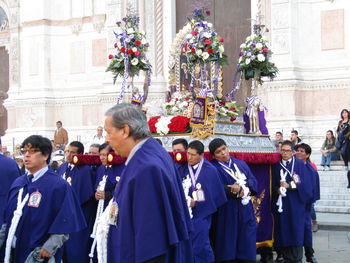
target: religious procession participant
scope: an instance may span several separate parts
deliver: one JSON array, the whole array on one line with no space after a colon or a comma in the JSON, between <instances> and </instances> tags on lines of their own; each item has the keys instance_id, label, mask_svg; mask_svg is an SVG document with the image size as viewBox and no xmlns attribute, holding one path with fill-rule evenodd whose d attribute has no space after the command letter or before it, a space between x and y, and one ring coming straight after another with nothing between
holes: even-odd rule
<instances>
[{"instance_id":1,"label":"religious procession participant","mask_svg":"<svg viewBox=\"0 0 350 263\"><path fill-rule=\"evenodd\" d=\"M306 210L306 206L310 201L312 197L312 187L311 178L303 161L293 156L293 144L289 141L283 141L281 151L282 158L281 162L273 166L272 193L273 193L272 204L272 209L275 221L274 228L274 233L275 247L278 247L282 253L285 263L302 263L302 249L304 241Z\"/></svg>"},{"instance_id":2,"label":"religious procession participant","mask_svg":"<svg viewBox=\"0 0 350 263\"><path fill-rule=\"evenodd\" d=\"M190 228L190 220L180 179L176 174L173 162L168 154L159 143L152 138L150 133L145 115L140 109L131 104L118 104L106 112L105 129L107 133L107 140L114 150L123 157L127 157L126 166L110 203L106 210L109 213L103 214L104 222L103 228L107 226L108 241L104 234L101 245L98 249L100 263L111 262L115 263L126 262L135 263L144 262L151 263L160 262L186 263L193 262L193 257L189 234Z\"/></svg>"},{"instance_id":3,"label":"religious procession participant","mask_svg":"<svg viewBox=\"0 0 350 263\"><path fill-rule=\"evenodd\" d=\"M209 231L211 227L212 219L212 214L216 212L218 208L224 204L227 200L218 175L217 169L204 158L204 146L202 142L195 140L190 143L187 150L187 163L182 165L179 169L180 175L183 180L183 184L189 186L184 188L185 194L189 197L188 202L190 213L192 217L193 231L191 235L195 263L207 263L214 262L214 254L210 244L209 235Z\"/></svg>"},{"instance_id":4,"label":"religious procession participant","mask_svg":"<svg viewBox=\"0 0 350 263\"><path fill-rule=\"evenodd\" d=\"M247 164L243 161L230 157L228 148L226 143L223 139L217 138L211 141L209 145L209 152L213 155L214 159L212 163L218 171L222 186L225 191L228 200L226 204L219 208L213 224L215 251L216 262L228 262L255 263L256 259L256 231L257 225L250 196L257 195L257 181Z\"/></svg>"},{"instance_id":5,"label":"religious procession participant","mask_svg":"<svg viewBox=\"0 0 350 263\"><path fill-rule=\"evenodd\" d=\"M296 157L303 161L306 166L308 173L309 178L311 179L312 187L312 199L307 203L306 208L304 243L304 247L306 262L317 263L317 261L314 255L314 251L312 241L312 223L311 212L315 213L313 206L316 201L320 199L320 192L319 175L312 165L310 163L310 156L312 152L311 147L307 144L303 143L298 145L296 151Z\"/></svg>"},{"instance_id":6,"label":"religious procession participant","mask_svg":"<svg viewBox=\"0 0 350 263\"><path fill-rule=\"evenodd\" d=\"M116 186L120 179L120 177L125 166L124 163L117 165L108 165L107 158L109 153L114 151L108 143L105 143L99 146L99 154L102 165L99 166L97 170L97 178L95 186L96 191L95 194L95 198L98 202L95 221L92 233L90 237L94 239L90 252L89 257L92 258L97 256L94 255L97 242L96 237L96 233L97 229L98 221L103 212L107 206L113 195L113 192Z\"/></svg>"},{"instance_id":7,"label":"religious procession participant","mask_svg":"<svg viewBox=\"0 0 350 263\"><path fill-rule=\"evenodd\" d=\"M79 232L70 235L70 239L64 244L64 250L63 261L69 263L84 263L89 262L89 253L92 242L90 235L91 234L95 218L96 207L97 203L94 197L94 188L95 182L93 182L91 167L86 165L76 166L72 164L72 156L75 154L84 154L84 148L83 144L77 141L73 141L66 147L65 154L66 162L62 164L58 171L58 175L65 179L75 192L78 198L79 203L84 215L87 225L86 227Z\"/></svg>"},{"instance_id":8,"label":"religious procession participant","mask_svg":"<svg viewBox=\"0 0 350 263\"><path fill-rule=\"evenodd\" d=\"M69 235L86 227L85 221L77 199L69 185L52 171L48 166L52 150L52 146L50 140L38 135L33 135L24 140L22 145L24 156L24 163L29 173L17 178L12 185L8 197L5 215L5 220L0 232L0 245L5 252L5 257L4 262L9 262L22 263L29 259L35 263L34 258L39 258L40 260L52 258L54 255L57 263L61 261L62 251L58 250L68 239Z\"/></svg>"}]
</instances>

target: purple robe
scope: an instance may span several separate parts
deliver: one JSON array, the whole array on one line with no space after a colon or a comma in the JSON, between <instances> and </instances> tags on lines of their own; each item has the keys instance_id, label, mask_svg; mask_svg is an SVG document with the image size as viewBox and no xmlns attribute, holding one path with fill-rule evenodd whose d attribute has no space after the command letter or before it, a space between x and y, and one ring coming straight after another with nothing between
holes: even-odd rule
<instances>
[{"instance_id":1,"label":"purple robe","mask_svg":"<svg viewBox=\"0 0 350 263\"><path fill-rule=\"evenodd\" d=\"M257 225L254 213L252 202L249 202L246 206L241 203L242 198L234 198L229 194L227 194L228 200L226 204L219 208L217 213L213 221L213 230L216 262L234 260L256 260L256 233ZM250 188L251 195L255 195L258 189L257 185L257 181L247 164L243 161L230 157L232 164L230 168L234 170L233 163L235 163L241 172L245 174L247 183L246 186ZM233 178L225 171L217 160L213 160L212 163L218 170L221 182L223 187L229 185L236 183L236 180Z\"/></svg>"},{"instance_id":2,"label":"purple robe","mask_svg":"<svg viewBox=\"0 0 350 263\"><path fill-rule=\"evenodd\" d=\"M0 154L0 227L3 223L4 211L6 204L8 192L11 186L15 179L21 175L21 173L17 164L15 161Z\"/></svg>"},{"instance_id":3,"label":"purple robe","mask_svg":"<svg viewBox=\"0 0 350 263\"><path fill-rule=\"evenodd\" d=\"M166 262L181 263L188 263L193 262L193 258L189 235L190 225L188 210L180 179L175 170L173 162L168 154L157 141L152 138L148 138L146 142L137 151L125 168L114 194L113 200L118 205L119 211L116 225L110 225L108 237L108 262L119 263L137 263L146 261L161 255L166 255Z\"/></svg>"},{"instance_id":4,"label":"purple robe","mask_svg":"<svg viewBox=\"0 0 350 263\"><path fill-rule=\"evenodd\" d=\"M58 171L58 175L61 176L66 172L66 179L70 177L71 179L71 185L73 190L77 196L87 224L87 226L79 232L70 235L69 239L64 245L64 251L63 258L69 263L84 263L89 262L89 254L92 241L91 241L90 237L95 219L97 202L94 197L94 182L92 181L91 168L86 165L78 166L74 166L72 170L67 169L69 163L63 163Z\"/></svg>"},{"instance_id":5,"label":"purple robe","mask_svg":"<svg viewBox=\"0 0 350 263\"><path fill-rule=\"evenodd\" d=\"M196 206L192 208L193 218L192 217L193 231L191 237L195 261L197 263L209 263L214 261L214 255L210 243L209 236L209 232L211 225L211 215L216 212L220 206L224 205L227 201L224 189L221 184L217 169L208 161L204 158L204 162L195 184L199 183L204 193L205 201L201 202L196 202ZM186 178L189 174L188 165L186 163L179 169L181 178ZM193 185L188 195L192 198L192 192L196 189ZM196 172L191 166L192 171Z\"/></svg>"},{"instance_id":6,"label":"purple robe","mask_svg":"<svg viewBox=\"0 0 350 263\"><path fill-rule=\"evenodd\" d=\"M280 170L284 168L280 163L273 165L272 191L273 195L272 204L272 209L275 222L274 229L275 247L303 246L304 242L305 223L306 213L306 204L312 202L313 197L312 188L312 182L304 162L294 157L293 158L295 163L293 174L298 177L300 183L296 183L296 190L288 189L286 197L282 197L283 207L283 212L279 214L278 209L276 204L278 197L277 191L280 186ZM288 172L286 179L286 183L291 184L292 178ZM292 165L293 161L291 161L287 167L288 171L292 172Z\"/></svg>"},{"instance_id":7,"label":"purple robe","mask_svg":"<svg viewBox=\"0 0 350 263\"><path fill-rule=\"evenodd\" d=\"M37 191L41 193L42 197L38 207L29 207L27 202L23 209L23 214L17 227L16 233L17 241L16 239L15 257L16 263L23 263L31 251L37 247L42 247L51 234L71 234L77 232L86 227L85 220L76 197L71 188L63 179L57 176L54 172L49 169L44 175L30 184L26 174L15 180L11 188L6 209L7 232L9 230L14 211L17 206L17 198L19 190L24 187L22 198L28 193L31 194ZM56 256L57 262L60 262L60 251L57 251ZM7 246L4 243L3 249Z\"/></svg>"}]
</instances>

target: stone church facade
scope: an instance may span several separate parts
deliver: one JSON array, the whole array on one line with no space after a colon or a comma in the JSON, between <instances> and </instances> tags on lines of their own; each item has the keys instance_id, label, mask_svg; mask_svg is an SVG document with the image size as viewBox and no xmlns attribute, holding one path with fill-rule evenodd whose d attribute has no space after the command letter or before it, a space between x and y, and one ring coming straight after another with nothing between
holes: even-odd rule
<instances>
[{"instance_id":1,"label":"stone church facade","mask_svg":"<svg viewBox=\"0 0 350 263\"><path fill-rule=\"evenodd\" d=\"M0 0L0 132L4 145L9 146L19 143L29 134L41 134L52 138L56 120L61 120L69 133L70 140L80 140L85 143L89 142L97 126L103 124L104 111L114 104L119 93L120 81L113 85L111 75L105 72L108 62L108 54L113 52L115 23L126 14L127 5L131 4L140 12L141 28L146 31L150 46L149 58L153 66L152 83L148 100L149 105L160 105L164 100L167 87L169 48L173 39L185 16L178 11L184 8L190 9L189 0L72 0L63 2L58 0L23 1L19 0ZM271 42L271 47L275 54L273 58L280 71L278 78L272 82L266 82L258 91L268 109L267 115L268 125L271 134L280 129L288 136L292 127L298 130L305 141L318 148L327 130L335 127L339 118L339 113L342 108L350 108L350 7L345 0L253 0L249 1L223 0L221 1L210 1L215 12L214 26L218 25L216 30L231 41L232 46L230 71L224 72L225 89L229 89L232 82L235 54L237 54L239 45L250 32L250 17L255 17L257 12L261 13L262 21L270 30L266 36ZM224 9L231 5L233 9L243 5L244 14L237 25L235 18L230 18L235 31L231 40L232 31L218 18L223 11L228 18L231 11ZM249 91L240 91L238 100L243 101ZM143 75L136 79L136 85L142 85ZM239 27L248 23L248 27ZM158 114L154 111L148 114Z\"/></svg>"}]
</instances>

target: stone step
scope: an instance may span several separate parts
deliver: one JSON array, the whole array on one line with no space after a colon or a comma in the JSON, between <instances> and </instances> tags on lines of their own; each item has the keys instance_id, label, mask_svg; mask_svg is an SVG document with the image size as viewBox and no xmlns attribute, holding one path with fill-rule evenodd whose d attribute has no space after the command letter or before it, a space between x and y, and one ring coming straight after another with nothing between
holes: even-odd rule
<instances>
[{"instance_id":1,"label":"stone step","mask_svg":"<svg viewBox=\"0 0 350 263\"><path fill-rule=\"evenodd\" d=\"M335 165L331 164L330 169L332 171L345 171L345 166L343 165ZM323 170L323 166L319 165L317 165L318 172L324 171Z\"/></svg>"},{"instance_id":2,"label":"stone step","mask_svg":"<svg viewBox=\"0 0 350 263\"><path fill-rule=\"evenodd\" d=\"M319 201L324 200L350 200L350 193L346 194L330 193L321 193L321 200Z\"/></svg>"},{"instance_id":3,"label":"stone step","mask_svg":"<svg viewBox=\"0 0 350 263\"><path fill-rule=\"evenodd\" d=\"M345 175L341 175L343 176L323 176L321 177L320 175L320 182L321 184L325 182L336 182L347 183L347 176Z\"/></svg>"},{"instance_id":4,"label":"stone step","mask_svg":"<svg viewBox=\"0 0 350 263\"><path fill-rule=\"evenodd\" d=\"M340 187L325 187L322 185L321 184L320 190L321 194L350 194L350 189L346 188L346 186L345 185L339 188Z\"/></svg>"},{"instance_id":5,"label":"stone step","mask_svg":"<svg viewBox=\"0 0 350 263\"><path fill-rule=\"evenodd\" d=\"M328 206L339 207L349 207L350 209L350 200L326 200L328 199L322 200L322 199L317 201L317 206L322 207Z\"/></svg>"},{"instance_id":6,"label":"stone step","mask_svg":"<svg viewBox=\"0 0 350 263\"><path fill-rule=\"evenodd\" d=\"M347 180L342 180L338 181L324 181L320 183L321 187L338 188L346 188L347 186Z\"/></svg>"},{"instance_id":7,"label":"stone step","mask_svg":"<svg viewBox=\"0 0 350 263\"><path fill-rule=\"evenodd\" d=\"M331 213L350 213L350 207L336 206L320 206L316 205L315 208L316 212Z\"/></svg>"}]
</instances>

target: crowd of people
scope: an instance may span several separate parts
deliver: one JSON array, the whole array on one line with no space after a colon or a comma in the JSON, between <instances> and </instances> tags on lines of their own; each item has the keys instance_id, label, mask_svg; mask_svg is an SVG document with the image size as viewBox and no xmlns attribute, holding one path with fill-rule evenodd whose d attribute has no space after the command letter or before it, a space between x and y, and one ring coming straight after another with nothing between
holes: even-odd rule
<instances>
[{"instance_id":1,"label":"crowd of people","mask_svg":"<svg viewBox=\"0 0 350 263\"><path fill-rule=\"evenodd\" d=\"M172 142L173 152L186 156L186 163L174 162L164 148L151 136L145 115L139 108L130 104L120 104L107 111L104 126L107 136L103 137L103 127L98 127L98 135L92 142L87 153L91 155L99 155L102 165L73 165L73 154L85 154L84 145L78 141L56 143L40 135L33 135L26 138L13 154L15 160L21 155L24 167L21 172L19 165L10 158L0 155L1 177L0 190L0 262L35 262L40 259L54 259L58 262L140 262L154 263L169 262L227 262L256 262L256 245L257 223L251 198L258 194L258 181L246 163L230 156L229 148L223 139L215 138L209 143L208 149L213 158L211 162L204 158L205 147L201 141L195 139L189 143L184 139L177 139ZM292 130L290 140L283 140L282 132L277 132L274 143L281 154L281 161L272 167L272 186L271 207L274 218L273 240L278 262L302 262L304 246L306 262L317 262L312 245L312 231L316 231L317 225L314 202L320 198L318 173L315 165L310 160L312 149L300 139L297 130ZM329 169L333 154L337 152L340 133L348 142L349 112L345 110L339 123L338 139L334 138L332 131L328 131L321 149L323 166ZM126 159L110 166L107 161L107 154L113 151ZM261 255L261 262L268 262L272 256L272 248L265 247L258 250ZM65 159L61 162L51 162L57 155ZM57 122L57 135L62 128L62 122Z\"/></svg>"}]
</instances>

